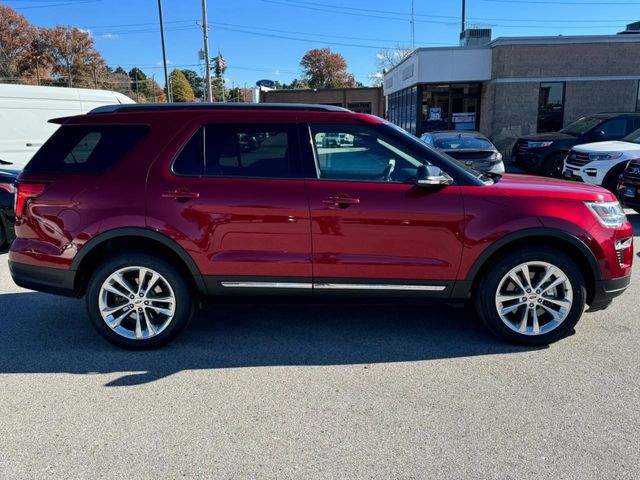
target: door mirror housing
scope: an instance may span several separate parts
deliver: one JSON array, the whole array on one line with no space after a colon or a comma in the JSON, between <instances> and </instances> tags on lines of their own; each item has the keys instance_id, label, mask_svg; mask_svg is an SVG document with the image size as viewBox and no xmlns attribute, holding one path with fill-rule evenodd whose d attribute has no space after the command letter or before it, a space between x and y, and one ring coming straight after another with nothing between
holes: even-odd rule
<instances>
[{"instance_id":1,"label":"door mirror housing","mask_svg":"<svg viewBox=\"0 0 640 480\"><path fill-rule=\"evenodd\" d=\"M452 185L453 179L438 167L430 165L420 165L417 169L415 184L419 187L432 187Z\"/></svg>"}]
</instances>

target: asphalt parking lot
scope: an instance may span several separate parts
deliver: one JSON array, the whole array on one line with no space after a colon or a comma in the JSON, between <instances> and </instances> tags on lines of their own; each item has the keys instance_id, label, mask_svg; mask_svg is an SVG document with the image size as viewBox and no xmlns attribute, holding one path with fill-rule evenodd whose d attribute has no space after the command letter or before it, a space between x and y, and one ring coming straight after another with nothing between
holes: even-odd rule
<instances>
[{"instance_id":1,"label":"asphalt parking lot","mask_svg":"<svg viewBox=\"0 0 640 480\"><path fill-rule=\"evenodd\" d=\"M0 479L81 478L239 478L528 479L640 479L640 318L639 314L640 268L636 268L630 289L609 310L585 315L572 336L547 348L520 348L498 343L481 328L471 310L423 305L289 305L249 304L206 306L178 341L159 351L130 353L114 348L101 339L85 319L84 302L22 290L11 283L4 253L0 254ZM640 215L631 215L636 231L640 233Z\"/></svg>"}]
</instances>

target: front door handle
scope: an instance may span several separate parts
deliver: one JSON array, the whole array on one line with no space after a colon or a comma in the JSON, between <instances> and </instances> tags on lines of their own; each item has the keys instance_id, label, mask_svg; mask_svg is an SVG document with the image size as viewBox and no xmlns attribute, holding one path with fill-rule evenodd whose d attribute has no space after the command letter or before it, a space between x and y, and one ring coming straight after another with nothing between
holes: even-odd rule
<instances>
[{"instance_id":1,"label":"front door handle","mask_svg":"<svg viewBox=\"0 0 640 480\"><path fill-rule=\"evenodd\" d=\"M178 188L172 191L167 191L162 194L162 198L174 199L181 202L185 202L191 199L195 199L199 198L200 194L196 192L192 192L187 189Z\"/></svg>"},{"instance_id":2,"label":"front door handle","mask_svg":"<svg viewBox=\"0 0 640 480\"><path fill-rule=\"evenodd\" d=\"M335 195L337 196L332 196L322 200L323 204L328 206L331 208L346 208L352 205L356 205L360 203L360 199L352 197L345 195Z\"/></svg>"}]
</instances>

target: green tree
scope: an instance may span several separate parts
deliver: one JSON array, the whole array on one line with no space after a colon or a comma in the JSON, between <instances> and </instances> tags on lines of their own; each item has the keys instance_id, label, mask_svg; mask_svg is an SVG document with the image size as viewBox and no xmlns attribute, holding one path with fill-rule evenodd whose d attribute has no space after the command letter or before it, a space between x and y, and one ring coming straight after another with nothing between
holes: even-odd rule
<instances>
[{"instance_id":1,"label":"green tree","mask_svg":"<svg viewBox=\"0 0 640 480\"><path fill-rule=\"evenodd\" d=\"M174 102L191 102L195 100L194 91L182 71L176 68L170 73L169 80L171 86Z\"/></svg>"},{"instance_id":2,"label":"green tree","mask_svg":"<svg viewBox=\"0 0 640 480\"><path fill-rule=\"evenodd\" d=\"M149 84L148 79L146 75L142 70L137 67L133 67L128 73L128 75L131 80L131 88L137 97L136 101L140 101L140 96L144 97L143 101L147 99L151 96L151 89L149 88Z\"/></svg>"},{"instance_id":3,"label":"green tree","mask_svg":"<svg viewBox=\"0 0 640 480\"><path fill-rule=\"evenodd\" d=\"M198 73L192 70L186 69L181 69L182 72L191 86L193 90L194 94L196 98L201 99L204 97L204 92L205 88L206 80L201 77Z\"/></svg>"},{"instance_id":4,"label":"green tree","mask_svg":"<svg viewBox=\"0 0 640 480\"><path fill-rule=\"evenodd\" d=\"M225 61L221 61L221 56L215 56L212 60L214 66L213 68L214 76L212 80L212 93L215 101L221 101L228 98L228 91L225 86L224 78L224 74L227 68L224 62Z\"/></svg>"}]
</instances>

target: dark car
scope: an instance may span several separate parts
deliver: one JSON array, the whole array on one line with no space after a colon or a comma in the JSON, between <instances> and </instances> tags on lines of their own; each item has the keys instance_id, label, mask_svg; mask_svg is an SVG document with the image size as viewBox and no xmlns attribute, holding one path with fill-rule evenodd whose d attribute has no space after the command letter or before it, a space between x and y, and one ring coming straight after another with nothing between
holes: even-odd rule
<instances>
[{"instance_id":1,"label":"dark car","mask_svg":"<svg viewBox=\"0 0 640 480\"><path fill-rule=\"evenodd\" d=\"M640 214L640 158L631 160L627 163L626 167L619 179L617 189L617 195L620 202L625 206L633 209Z\"/></svg>"},{"instance_id":2,"label":"dark car","mask_svg":"<svg viewBox=\"0 0 640 480\"><path fill-rule=\"evenodd\" d=\"M15 185L15 181L20 171L4 168L10 166L10 162L0 160L0 249L5 248L8 244L12 242L15 236L14 230L15 214L14 216Z\"/></svg>"},{"instance_id":3,"label":"dark car","mask_svg":"<svg viewBox=\"0 0 640 480\"><path fill-rule=\"evenodd\" d=\"M472 302L487 328L507 341L532 345L553 342L571 333L588 303L592 311L604 308L629 285L633 258L632 228L614 195L600 187L519 175L489 176L468 168L380 118L326 105L236 104L148 104L101 107L88 114L54 120L61 125L22 171L17 181L16 236L9 253L10 273L18 286L85 298L89 320L104 338L126 348L151 348L172 340L187 326L202 298L266 294L353 298L359 295L447 302ZM243 146L245 135L264 139L254 150L246 151ZM337 145L322 144L326 137L349 139Z\"/></svg>"},{"instance_id":4,"label":"dark car","mask_svg":"<svg viewBox=\"0 0 640 480\"><path fill-rule=\"evenodd\" d=\"M563 163L571 148L576 145L604 141L621 139L640 127L640 113L602 113L584 117L557 132L536 134L522 137L517 140L513 147L511 160L514 165L528 172L541 174L545 176L561 178Z\"/></svg>"},{"instance_id":5,"label":"dark car","mask_svg":"<svg viewBox=\"0 0 640 480\"><path fill-rule=\"evenodd\" d=\"M420 137L422 141L434 147L450 156L456 160L476 170L484 172L489 172L501 174L505 172L502 156L490 140L480 133L475 131L467 131L445 130L446 131L429 132L425 133Z\"/></svg>"}]
</instances>

